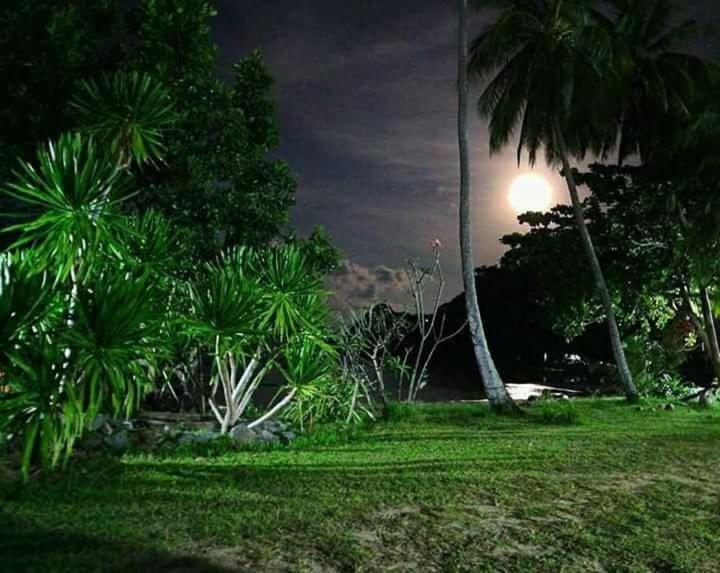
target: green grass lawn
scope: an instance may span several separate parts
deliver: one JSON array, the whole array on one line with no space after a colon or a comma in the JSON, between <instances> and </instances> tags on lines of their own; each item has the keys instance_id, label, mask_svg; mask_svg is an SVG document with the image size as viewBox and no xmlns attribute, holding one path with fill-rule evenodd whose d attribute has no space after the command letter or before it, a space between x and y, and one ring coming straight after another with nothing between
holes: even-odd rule
<instances>
[{"instance_id":1,"label":"green grass lawn","mask_svg":"<svg viewBox=\"0 0 720 573\"><path fill-rule=\"evenodd\" d=\"M157 456L129 453L120 458L77 461L66 471L5 492L0 511L0 568L4 571L301 571L720 571L720 411L697 411L680 405L674 412L633 406L618 401L588 400L575 402L578 419L555 407L533 406L528 417L510 419L494 417L479 405L396 407L392 417L346 440L334 440L331 431L282 449L203 456L195 454Z\"/></svg>"}]
</instances>

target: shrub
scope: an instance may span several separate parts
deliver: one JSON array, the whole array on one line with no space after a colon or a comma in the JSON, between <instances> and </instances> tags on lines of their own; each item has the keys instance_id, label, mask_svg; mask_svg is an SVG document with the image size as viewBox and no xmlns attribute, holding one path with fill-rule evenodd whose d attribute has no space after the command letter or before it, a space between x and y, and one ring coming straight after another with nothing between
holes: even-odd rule
<instances>
[{"instance_id":1,"label":"shrub","mask_svg":"<svg viewBox=\"0 0 720 573\"><path fill-rule=\"evenodd\" d=\"M208 264L190 286L191 309L184 319L187 335L209 350L213 357L210 404L224 434L244 415L254 393L267 373L274 367L286 381L280 392L283 396L264 417L275 415L289 407L295 422L301 425L308 417L316 414L317 400L322 397L334 362L332 347L325 340L325 327L327 312L326 295L320 278L296 245L283 245L266 250L235 249L223 254L216 262ZM215 401L220 393L224 404Z\"/></svg>"},{"instance_id":2,"label":"shrub","mask_svg":"<svg viewBox=\"0 0 720 573\"><path fill-rule=\"evenodd\" d=\"M638 391L642 397L651 398L680 398L684 396L688 393L688 386L676 375L665 373L656 375L648 372L644 372L637 376L635 381Z\"/></svg>"},{"instance_id":3,"label":"shrub","mask_svg":"<svg viewBox=\"0 0 720 573\"><path fill-rule=\"evenodd\" d=\"M683 382L678 373L678 368L684 358L684 353L677 348L669 350L659 343L642 336L629 337L627 354L630 368L633 373L638 391L642 397L653 398L674 398L681 397L687 393L687 387Z\"/></svg>"},{"instance_id":4,"label":"shrub","mask_svg":"<svg viewBox=\"0 0 720 573\"><path fill-rule=\"evenodd\" d=\"M581 423L581 417L573 401L541 400L531 407L531 416L540 423L551 425L572 425Z\"/></svg>"}]
</instances>

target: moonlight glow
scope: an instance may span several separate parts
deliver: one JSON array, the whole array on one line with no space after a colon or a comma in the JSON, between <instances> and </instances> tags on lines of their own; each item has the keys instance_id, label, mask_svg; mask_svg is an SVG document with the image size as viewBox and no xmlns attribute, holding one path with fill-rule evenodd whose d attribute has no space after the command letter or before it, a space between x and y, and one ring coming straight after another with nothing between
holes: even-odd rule
<instances>
[{"instance_id":1,"label":"moonlight glow","mask_svg":"<svg viewBox=\"0 0 720 573\"><path fill-rule=\"evenodd\" d=\"M508 201L515 212L520 213L531 211L546 211L550 206L552 198L552 188L549 183L544 177L533 174L526 174L516 177L510 188L508 195Z\"/></svg>"}]
</instances>

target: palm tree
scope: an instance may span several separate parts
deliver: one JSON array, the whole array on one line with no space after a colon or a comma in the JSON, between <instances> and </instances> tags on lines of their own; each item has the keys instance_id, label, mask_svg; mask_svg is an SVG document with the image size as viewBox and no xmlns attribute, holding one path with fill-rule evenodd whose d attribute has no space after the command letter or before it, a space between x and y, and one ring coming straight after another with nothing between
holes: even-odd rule
<instances>
[{"instance_id":1,"label":"palm tree","mask_svg":"<svg viewBox=\"0 0 720 573\"><path fill-rule=\"evenodd\" d=\"M717 84L713 82L710 62L682 50L698 33L697 24L691 20L682 20L678 5L671 0L611 0L618 14L609 22L615 44L614 65L619 80L617 117L616 122L619 139L618 162L622 164L630 156L638 154L645 164L661 165L661 171L666 172L669 167L676 174L685 162L690 170L687 174L689 182L699 176L714 183L716 179L712 173L718 130ZM705 343L716 373L720 372L720 344L712 309L709 281L705 278L697 280ZM681 204L675 201L683 234L689 236L699 231L688 219ZM704 236L700 250L707 245ZM706 230L698 232L703 236Z\"/></svg>"},{"instance_id":2,"label":"palm tree","mask_svg":"<svg viewBox=\"0 0 720 573\"><path fill-rule=\"evenodd\" d=\"M699 57L683 51L689 40L698 36L697 24L691 20L682 20L677 4L671 0L611 0L617 16L602 22L612 34L615 43L614 66L619 80L617 122L620 135L618 158L620 163L637 153L645 163L660 159L656 156L664 150L671 150L680 126L691 119L691 106L698 88L709 76L708 62Z\"/></svg>"},{"instance_id":3,"label":"palm tree","mask_svg":"<svg viewBox=\"0 0 720 573\"><path fill-rule=\"evenodd\" d=\"M495 22L484 30L472 43L468 68L475 81L489 81L478 101L479 112L489 123L491 152L497 152L505 147L519 126L518 162L526 149L531 164L535 163L538 150L543 146L548 164L559 166L567 184L579 233L595 285L606 316L614 357L627 398L634 401L638 395L625 355L609 291L588 230L571 163L571 157L582 158L589 151L600 152L607 147L612 116L604 106L597 105L596 93L604 83L599 71L600 56L608 52L607 41L591 12L582 0L514 0L502 3L503 9Z\"/></svg>"},{"instance_id":4,"label":"palm tree","mask_svg":"<svg viewBox=\"0 0 720 573\"><path fill-rule=\"evenodd\" d=\"M512 409L514 404L502 381L493 361L485 334L477 296L473 256L470 214L470 184L467 112L468 86L467 73L468 37L466 20L467 8L467 0L458 0L458 132L460 163L460 203L459 207L460 229L461 261L469 328L477 362L480 370L485 393L492 408L496 410Z\"/></svg>"}]
</instances>

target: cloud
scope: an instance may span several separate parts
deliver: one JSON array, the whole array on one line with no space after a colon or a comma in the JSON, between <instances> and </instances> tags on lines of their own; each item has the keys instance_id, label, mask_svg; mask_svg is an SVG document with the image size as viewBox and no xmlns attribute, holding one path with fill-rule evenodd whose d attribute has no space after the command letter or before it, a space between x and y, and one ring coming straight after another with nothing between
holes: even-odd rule
<instances>
[{"instance_id":1,"label":"cloud","mask_svg":"<svg viewBox=\"0 0 720 573\"><path fill-rule=\"evenodd\" d=\"M342 310L354 307L360 307L379 302L387 302L397 307L401 306L407 302L406 286L407 284L403 270L381 265L370 267L346 260L341 263L337 271L328 278L328 289L332 291L331 304L335 309Z\"/></svg>"},{"instance_id":2,"label":"cloud","mask_svg":"<svg viewBox=\"0 0 720 573\"><path fill-rule=\"evenodd\" d=\"M357 301L380 300L390 295L385 268L398 268L407 257L427 257L427 241L438 236L442 241L447 298L462 290L457 229L458 158L456 126L456 24L453 4L414 0L343 2L316 0L310 3L252 0L240 3L223 0L223 17L216 22L228 63L257 45L263 48L274 76L282 139L278 156L286 160L298 178L297 204L292 211L292 225L302 234L309 233L315 224L324 224L347 257L364 265L335 279L341 295ZM499 236L521 229L503 194L518 170L512 145L497 157L489 158L486 126L473 111L471 118L474 242L476 264L493 264L503 252ZM471 22L471 31L479 29L490 16L486 12ZM563 186L557 182L558 199L564 199ZM550 171L538 165L538 171L550 177Z\"/></svg>"}]
</instances>

